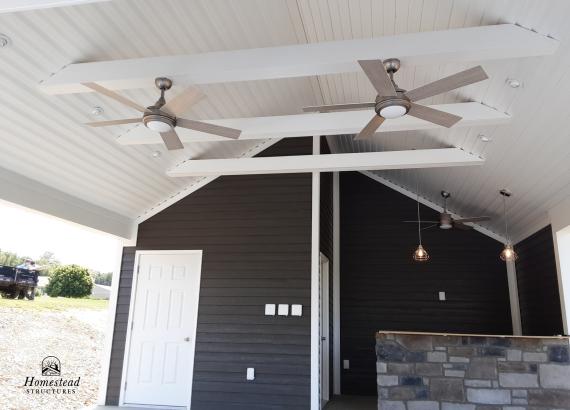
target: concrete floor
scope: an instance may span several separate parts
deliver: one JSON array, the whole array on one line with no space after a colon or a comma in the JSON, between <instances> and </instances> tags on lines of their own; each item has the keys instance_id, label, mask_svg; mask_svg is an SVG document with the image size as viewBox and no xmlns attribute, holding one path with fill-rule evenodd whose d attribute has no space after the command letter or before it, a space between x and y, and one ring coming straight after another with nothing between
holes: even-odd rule
<instances>
[{"instance_id":1,"label":"concrete floor","mask_svg":"<svg viewBox=\"0 0 570 410\"><path fill-rule=\"evenodd\" d=\"M378 410L377 402L378 398L375 396L336 396L325 406L324 410Z\"/></svg>"}]
</instances>

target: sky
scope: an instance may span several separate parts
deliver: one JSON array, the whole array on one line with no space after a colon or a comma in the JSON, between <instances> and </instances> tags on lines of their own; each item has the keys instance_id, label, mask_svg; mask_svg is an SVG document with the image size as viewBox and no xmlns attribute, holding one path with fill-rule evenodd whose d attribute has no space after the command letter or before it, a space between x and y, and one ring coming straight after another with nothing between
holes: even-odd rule
<instances>
[{"instance_id":1,"label":"sky","mask_svg":"<svg viewBox=\"0 0 570 410\"><path fill-rule=\"evenodd\" d=\"M6 202L0 200L0 250L5 251L10 251L22 256L37 258L47 251L55 253L55 258L65 265L73 263L102 272L111 272L116 268L118 255L117 251L120 241L114 237L73 223Z\"/></svg>"}]
</instances>

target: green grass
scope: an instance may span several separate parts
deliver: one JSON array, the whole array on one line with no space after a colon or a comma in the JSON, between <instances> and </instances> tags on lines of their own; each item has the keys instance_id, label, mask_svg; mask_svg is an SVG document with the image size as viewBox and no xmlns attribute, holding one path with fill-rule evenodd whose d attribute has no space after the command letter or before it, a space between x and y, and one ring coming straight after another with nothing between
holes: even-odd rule
<instances>
[{"instance_id":1,"label":"green grass","mask_svg":"<svg viewBox=\"0 0 570 410\"><path fill-rule=\"evenodd\" d=\"M61 297L55 298L47 296L37 296L34 301L0 298L0 308L17 308L29 310L43 310L62 311L70 309L106 309L108 305L108 300L81 298L65 298Z\"/></svg>"}]
</instances>

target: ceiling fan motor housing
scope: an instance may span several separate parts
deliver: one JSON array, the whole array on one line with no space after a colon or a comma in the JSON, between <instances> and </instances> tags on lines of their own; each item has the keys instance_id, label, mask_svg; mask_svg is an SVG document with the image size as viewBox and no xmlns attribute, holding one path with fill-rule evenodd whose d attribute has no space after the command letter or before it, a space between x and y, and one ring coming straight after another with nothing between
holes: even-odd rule
<instances>
[{"instance_id":1,"label":"ceiling fan motor housing","mask_svg":"<svg viewBox=\"0 0 570 410\"><path fill-rule=\"evenodd\" d=\"M146 127L154 131L159 132L167 132L174 128L176 124L176 118L166 115L163 111L150 109L143 117L143 122Z\"/></svg>"},{"instance_id":2,"label":"ceiling fan motor housing","mask_svg":"<svg viewBox=\"0 0 570 410\"><path fill-rule=\"evenodd\" d=\"M450 214L445 213L441 213L443 214L440 214L440 223L439 227L442 229L451 229L453 226L453 222Z\"/></svg>"},{"instance_id":3,"label":"ceiling fan motor housing","mask_svg":"<svg viewBox=\"0 0 570 410\"><path fill-rule=\"evenodd\" d=\"M407 114L409 112L411 105L410 100L404 95L403 91L397 89L396 96L377 96L376 100L375 111L378 115L384 118L391 119L400 117Z\"/></svg>"}]
</instances>

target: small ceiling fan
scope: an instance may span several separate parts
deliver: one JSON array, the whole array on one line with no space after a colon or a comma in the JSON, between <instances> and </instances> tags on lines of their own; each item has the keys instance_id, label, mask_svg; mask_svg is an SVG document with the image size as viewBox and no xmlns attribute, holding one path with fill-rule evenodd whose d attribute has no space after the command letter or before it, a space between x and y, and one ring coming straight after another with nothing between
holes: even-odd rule
<instances>
[{"instance_id":1,"label":"small ceiling fan","mask_svg":"<svg viewBox=\"0 0 570 410\"><path fill-rule=\"evenodd\" d=\"M428 229L437 226L441 229L447 230L448 229L455 228L463 230L468 230L474 228L464 223L471 222L480 222L490 220L490 217L486 216L471 217L454 219L451 215L447 210L447 200L452 195L446 191L441 191L441 195L444 199L444 208L442 213L440 213L440 217L438 221L426 221L422 220L421 223L426 223L431 225L421 229ZM408 223L413 223L417 224L419 222L417 221L402 221Z\"/></svg>"},{"instance_id":2,"label":"small ceiling fan","mask_svg":"<svg viewBox=\"0 0 570 410\"><path fill-rule=\"evenodd\" d=\"M146 108L113 91L94 83L81 83L87 88L113 99L142 113L142 117L107 121L92 122L85 124L94 127L99 127L142 122L147 128L160 134L168 150L175 150L185 148L174 128L181 127L233 139L239 138L241 130L216 125L205 122L182 118L178 116L186 112L190 106L196 103L205 96L196 87L190 87L167 103L165 99L165 92L172 87L172 81L164 77L157 77L154 83L161 93L160 98L152 105Z\"/></svg>"},{"instance_id":3,"label":"small ceiling fan","mask_svg":"<svg viewBox=\"0 0 570 410\"><path fill-rule=\"evenodd\" d=\"M474 67L409 91L399 88L394 79L394 74L400 69L400 60L393 58L384 60L359 60L358 62L366 75L378 93L375 102L314 106L302 108L306 112L321 112L369 108L374 108L376 114L366 126L361 130L356 139L370 139L386 119L393 119L401 117L407 114L448 128L460 121L462 117L415 103L417 101L488 79L487 75L481 66Z\"/></svg>"}]
</instances>

